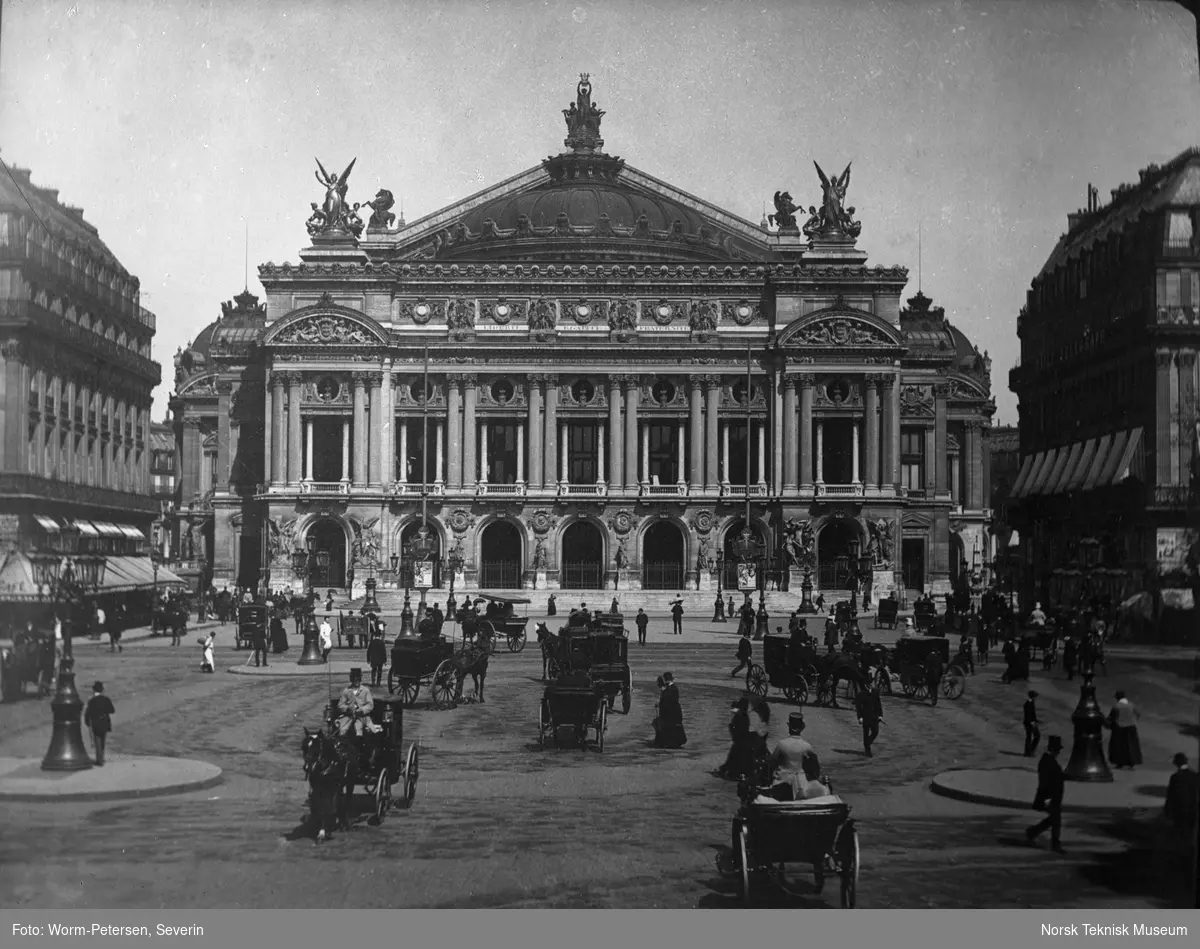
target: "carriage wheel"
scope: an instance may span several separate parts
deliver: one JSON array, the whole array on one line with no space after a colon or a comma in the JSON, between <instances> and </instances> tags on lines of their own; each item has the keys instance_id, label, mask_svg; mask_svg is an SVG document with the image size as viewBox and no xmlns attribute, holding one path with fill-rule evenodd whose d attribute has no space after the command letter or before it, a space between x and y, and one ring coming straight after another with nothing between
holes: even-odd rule
<instances>
[{"instance_id":1,"label":"carriage wheel","mask_svg":"<svg viewBox=\"0 0 1200 949\"><path fill-rule=\"evenodd\" d=\"M441 661L434 674L432 688L432 696L436 706L448 706L453 704L455 697L455 689L456 683L454 673L453 660L448 659Z\"/></svg>"},{"instance_id":2,"label":"carriage wheel","mask_svg":"<svg viewBox=\"0 0 1200 949\"><path fill-rule=\"evenodd\" d=\"M511 652L516 653L520 653L525 647L527 639L527 634L523 627L517 633L508 635L508 647Z\"/></svg>"},{"instance_id":3,"label":"carriage wheel","mask_svg":"<svg viewBox=\"0 0 1200 949\"><path fill-rule=\"evenodd\" d=\"M747 681L748 690L759 697L764 697L768 694L769 680L765 671L761 666L755 664L751 666Z\"/></svg>"},{"instance_id":4,"label":"carriage wheel","mask_svg":"<svg viewBox=\"0 0 1200 949\"><path fill-rule=\"evenodd\" d=\"M419 746L415 740L410 746L406 761L405 769L403 777L403 788L405 807L410 809L415 798L419 773Z\"/></svg>"},{"instance_id":5,"label":"carriage wheel","mask_svg":"<svg viewBox=\"0 0 1200 949\"><path fill-rule=\"evenodd\" d=\"M956 700L963 695L965 688L965 678L962 673L952 670L950 674L944 677L941 684L941 691L943 696L949 699Z\"/></svg>"},{"instance_id":6,"label":"carriage wheel","mask_svg":"<svg viewBox=\"0 0 1200 949\"><path fill-rule=\"evenodd\" d=\"M791 687L792 694L790 697L795 703L802 706L807 704L809 696L808 684L803 676L797 675Z\"/></svg>"},{"instance_id":7,"label":"carriage wheel","mask_svg":"<svg viewBox=\"0 0 1200 949\"><path fill-rule=\"evenodd\" d=\"M913 698L917 691L917 687L912 682L906 681L902 678L901 683L903 692L906 697Z\"/></svg>"},{"instance_id":8,"label":"carriage wheel","mask_svg":"<svg viewBox=\"0 0 1200 949\"><path fill-rule=\"evenodd\" d=\"M738 829L738 852L734 855L739 858L741 871L740 882L740 895L744 902L749 906L751 898L748 830L744 824Z\"/></svg>"},{"instance_id":9,"label":"carriage wheel","mask_svg":"<svg viewBox=\"0 0 1200 949\"><path fill-rule=\"evenodd\" d=\"M398 679L396 687L392 691L398 690L402 699L404 707L412 707L415 703L419 693L420 685L420 680L404 678L405 679ZM391 689L391 683L389 677L389 686Z\"/></svg>"},{"instance_id":10,"label":"carriage wheel","mask_svg":"<svg viewBox=\"0 0 1200 949\"><path fill-rule=\"evenodd\" d=\"M850 826L840 835L842 842L842 852L839 856L839 861L841 877L841 908L857 908L857 887L859 872L859 842L856 827Z\"/></svg>"},{"instance_id":11,"label":"carriage wheel","mask_svg":"<svg viewBox=\"0 0 1200 949\"><path fill-rule=\"evenodd\" d=\"M377 823L382 823L387 811L391 805L391 783L386 765L381 771L375 787L375 814Z\"/></svg>"},{"instance_id":12,"label":"carriage wheel","mask_svg":"<svg viewBox=\"0 0 1200 949\"><path fill-rule=\"evenodd\" d=\"M607 708L602 705L600 712L599 720L597 724L597 734L598 750L603 753L604 747L604 735L607 725Z\"/></svg>"},{"instance_id":13,"label":"carriage wheel","mask_svg":"<svg viewBox=\"0 0 1200 949\"><path fill-rule=\"evenodd\" d=\"M559 667L557 662L554 658L550 658L547 667L547 679L557 679L559 672Z\"/></svg>"},{"instance_id":14,"label":"carriage wheel","mask_svg":"<svg viewBox=\"0 0 1200 949\"><path fill-rule=\"evenodd\" d=\"M622 698L622 713L628 715L631 709L632 699L632 689L633 679L631 670L627 669L626 675L621 694Z\"/></svg>"},{"instance_id":15,"label":"carriage wheel","mask_svg":"<svg viewBox=\"0 0 1200 949\"><path fill-rule=\"evenodd\" d=\"M874 683L879 690L881 694L892 695L891 677L886 667L880 666L876 671L874 679Z\"/></svg>"},{"instance_id":16,"label":"carriage wheel","mask_svg":"<svg viewBox=\"0 0 1200 949\"><path fill-rule=\"evenodd\" d=\"M827 679L823 679L818 682L816 704L820 707L832 705L833 701L833 692L831 682Z\"/></svg>"}]
</instances>

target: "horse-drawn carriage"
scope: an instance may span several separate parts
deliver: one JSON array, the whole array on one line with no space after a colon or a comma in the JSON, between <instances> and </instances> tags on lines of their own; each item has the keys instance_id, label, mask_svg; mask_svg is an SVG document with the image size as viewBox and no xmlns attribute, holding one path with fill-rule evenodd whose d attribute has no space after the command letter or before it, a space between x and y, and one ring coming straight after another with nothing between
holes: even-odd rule
<instances>
[{"instance_id":1,"label":"horse-drawn carriage","mask_svg":"<svg viewBox=\"0 0 1200 949\"><path fill-rule=\"evenodd\" d=\"M585 671L564 671L557 679L545 688L539 714L539 745L544 745L549 738L559 745L559 730L570 728L577 743L582 747L586 746L588 733L594 730L598 751L603 751L608 709L610 704L604 684L595 680Z\"/></svg>"},{"instance_id":2,"label":"horse-drawn carriage","mask_svg":"<svg viewBox=\"0 0 1200 949\"><path fill-rule=\"evenodd\" d=\"M543 624L539 626L539 639L543 652L545 678L553 679L566 672L586 672L597 686L603 689L609 710L614 708L617 696L621 697L623 714L629 714L632 701L632 673L628 660L628 637L624 629L622 613L601 614L598 624L587 626L579 625L562 627L557 635L551 634Z\"/></svg>"},{"instance_id":3,"label":"horse-drawn carriage","mask_svg":"<svg viewBox=\"0 0 1200 949\"><path fill-rule=\"evenodd\" d=\"M914 698L930 698L927 685L926 662L930 653L937 652L942 662L944 671L939 685L942 697L955 700L961 697L965 690L966 672L957 661L950 662L949 640L944 637L927 636L923 637L904 638L898 641L892 651L890 662L891 669L899 675L901 687L906 696Z\"/></svg>"},{"instance_id":4,"label":"horse-drawn carriage","mask_svg":"<svg viewBox=\"0 0 1200 949\"><path fill-rule=\"evenodd\" d=\"M365 647L368 642L371 624L370 617L366 614L347 613L339 611L337 628L336 632L338 649L342 647L343 636L346 640L348 648L354 649L358 646Z\"/></svg>"},{"instance_id":5,"label":"horse-drawn carriage","mask_svg":"<svg viewBox=\"0 0 1200 949\"><path fill-rule=\"evenodd\" d=\"M13 702L24 695L26 683L32 683L37 686L40 697L51 693L56 673L56 655L54 637L46 633L36 634L30 639L22 633L15 637L12 648L0 649L0 697L5 702Z\"/></svg>"},{"instance_id":6,"label":"horse-drawn carriage","mask_svg":"<svg viewBox=\"0 0 1200 949\"><path fill-rule=\"evenodd\" d=\"M475 603L485 602L489 605L482 616L469 609L461 617L464 640L471 641L477 639L490 640L490 650L494 654L499 638L505 638L510 652L519 653L524 649L527 639L528 616L517 616L515 606L530 604L530 600L526 598L507 597L481 593L475 596Z\"/></svg>"},{"instance_id":7,"label":"horse-drawn carriage","mask_svg":"<svg viewBox=\"0 0 1200 949\"><path fill-rule=\"evenodd\" d=\"M768 693L768 684L783 692L787 699L800 705L807 704L810 684L815 686L817 681L817 671L813 661L816 649L807 642L803 645L789 638L768 635L763 638L764 666L752 664L749 674L749 690L760 697Z\"/></svg>"},{"instance_id":8,"label":"horse-drawn carriage","mask_svg":"<svg viewBox=\"0 0 1200 949\"><path fill-rule=\"evenodd\" d=\"M341 826L348 828L354 817L353 798L355 788L361 785L372 800L375 819L380 823L393 806L411 807L415 798L420 764L418 741L410 742L406 753L403 746L403 699L399 695L375 698L369 719L379 729L375 733L364 727L362 736L341 736L337 735L338 700L331 700L326 708L324 728L314 734L306 728L302 749L305 773L310 783L310 801L318 828L318 840L325 839L328 820L336 816Z\"/></svg>"},{"instance_id":9,"label":"horse-drawn carriage","mask_svg":"<svg viewBox=\"0 0 1200 949\"><path fill-rule=\"evenodd\" d=\"M900 603L895 597L884 597L878 603L873 627L877 629L885 627L895 629L898 623Z\"/></svg>"},{"instance_id":10,"label":"horse-drawn carriage","mask_svg":"<svg viewBox=\"0 0 1200 949\"><path fill-rule=\"evenodd\" d=\"M840 876L840 901L843 909L857 906L857 887L859 871L859 840L854 821L849 816L851 808L834 795L798 801L781 801L759 798L763 788L746 787L743 794L743 803L732 823L732 869L728 870L718 862L718 869L727 874L736 874L742 899L749 905L754 882L774 874L777 883L784 884L784 865L790 863L812 867L816 891L822 891L827 874Z\"/></svg>"},{"instance_id":11,"label":"horse-drawn carriage","mask_svg":"<svg viewBox=\"0 0 1200 949\"><path fill-rule=\"evenodd\" d=\"M267 606L263 604L243 604L238 607L235 634L235 649L249 648L253 649L256 638L260 637L265 642L269 635L269 611Z\"/></svg>"},{"instance_id":12,"label":"horse-drawn carriage","mask_svg":"<svg viewBox=\"0 0 1200 949\"><path fill-rule=\"evenodd\" d=\"M1057 662L1059 650L1059 632L1054 620L1048 620L1046 627L1030 627L1020 630L1020 645L1024 646L1028 652L1031 660L1036 660L1040 651L1043 668L1047 670L1053 669Z\"/></svg>"},{"instance_id":13,"label":"horse-drawn carriage","mask_svg":"<svg viewBox=\"0 0 1200 949\"><path fill-rule=\"evenodd\" d=\"M391 664L388 674L388 691L393 694L398 693L403 705L410 707L415 703L422 683L432 683L432 697L437 705L448 704L453 701L456 686L454 661L455 649L453 644L440 636L432 640L425 640L412 637L397 638L391 650Z\"/></svg>"}]
</instances>

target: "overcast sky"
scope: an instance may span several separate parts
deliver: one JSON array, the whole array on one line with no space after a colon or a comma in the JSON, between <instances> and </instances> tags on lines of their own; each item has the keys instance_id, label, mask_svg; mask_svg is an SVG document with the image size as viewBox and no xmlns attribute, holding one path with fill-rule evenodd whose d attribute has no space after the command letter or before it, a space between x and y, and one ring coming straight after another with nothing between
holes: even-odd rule
<instances>
[{"instance_id":1,"label":"overcast sky","mask_svg":"<svg viewBox=\"0 0 1200 949\"><path fill-rule=\"evenodd\" d=\"M165 367L153 414L163 418L172 375L171 357L243 287L245 227L249 226L250 289L261 296L255 264L299 259L310 202L321 200L313 158L339 170L357 156L349 198L362 201L384 186L401 196L409 222L562 151L563 116L581 71L590 72L607 152L756 223L776 189L789 189L799 204L820 203L813 159L832 174L854 161L850 192L871 264L907 266L912 273L906 297L917 290L918 224L923 232L922 287L992 360L1000 423L1016 423L1015 398L1007 389L1007 373L1019 353L1014 324L1026 290L1092 182L1106 201L1111 188L1200 141L1200 96L1194 19L1175 4L1116 2L795 2L615 2L403 2L7 0L0 39L0 155L78 206L142 286L145 305L159 316L154 355Z\"/></svg>"}]
</instances>

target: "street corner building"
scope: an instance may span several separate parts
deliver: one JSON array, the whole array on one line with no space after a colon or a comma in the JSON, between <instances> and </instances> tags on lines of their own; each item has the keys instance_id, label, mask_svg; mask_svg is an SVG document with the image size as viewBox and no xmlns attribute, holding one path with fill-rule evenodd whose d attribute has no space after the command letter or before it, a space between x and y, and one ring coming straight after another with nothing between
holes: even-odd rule
<instances>
[{"instance_id":1,"label":"street corner building","mask_svg":"<svg viewBox=\"0 0 1200 949\"><path fill-rule=\"evenodd\" d=\"M160 368L150 357L156 317L140 305L139 281L114 256L79 208L60 203L57 190L32 184L30 170L14 168L0 179L0 601L8 612L0 625L46 622L59 570L67 559L96 568L84 571L89 603L124 609L129 623L148 618L155 584L178 581L168 570L159 576L146 544L159 509L148 491L151 392L160 380Z\"/></svg>"},{"instance_id":2,"label":"street corner building","mask_svg":"<svg viewBox=\"0 0 1200 949\"><path fill-rule=\"evenodd\" d=\"M1156 618L1160 633L1194 636L1194 602L1200 553L1198 476L1197 354L1200 338L1200 149L1190 148L1167 163L1142 169L1138 182L1113 189L1109 203L1101 205L1097 189L1089 186L1087 207L1068 215L1068 229L1033 282L1018 320L1022 359L1010 374L1010 387L1019 397L1020 470L1006 504L1019 535L1024 600L1068 608L1096 596L1143 605L1147 620Z\"/></svg>"},{"instance_id":3,"label":"street corner building","mask_svg":"<svg viewBox=\"0 0 1200 949\"><path fill-rule=\"evenodd\" d=\"M374 576L382 589L412 584L411 542L424 521L434 548L434 585L501 590L631 591L624 608L739 585L735 538L749 525L759 544L756 580L799 602L803 576L828 597L865 577L877 596L897 588L948 591L966 561L986 555L990 361L920 293L901 308L906 269L868 266L847 196L851 169L829 174L819 166L805 189L816 203L808 215L780 191L771 217L756 225L606 153L587 76L566 110L567 148L520 174L411 223L395 218L392 193L381 189L364 207L349 201L354 165L317 166L324 199L314 205L299 262L259 266L266 302L244 292L178 356L172 405L179 440L182 544L211 563L214 582L359 589ZM461 557L461 576L442 576Z\"/></svg>"}]
</instances>

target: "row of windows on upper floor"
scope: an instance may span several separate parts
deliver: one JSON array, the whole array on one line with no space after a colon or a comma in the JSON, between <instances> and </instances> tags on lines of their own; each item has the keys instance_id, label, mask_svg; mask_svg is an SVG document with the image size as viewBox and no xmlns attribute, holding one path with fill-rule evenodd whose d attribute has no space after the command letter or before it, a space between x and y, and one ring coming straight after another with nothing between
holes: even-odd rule
<instances>
[{"instance_id":1,"label":"row of windows on upper floor","mask_svg":"<svg viewBox=\"0 0 1200 949\"><path fill-rule=\"evenodd\" d=\"M105 320L74 304L65 295L31 285L25 287L23 294L10 294L5 284L11 282L0 272L0 298L26 297L37 305L95 335L113 342L117 345L147 359L151 358L151 335L135 335L115 322Z\"/></svg>"},{"instance_id":2,"label":"row of windows on upper floor","mask_svg":"<svg viewBox=\"0 0 1200 949\"><path fill-rule=\"evenodd\" d=\"M149 419L149 410L127 405L123 410L116 405L112 397L99 392L90 392L85 418L85 406L82 391L77 387L74 396L74 412L63 391L66 387L61 378L48 379L46 372L31 373L28 400L30 413L66 421L73 419L76 424L87 424L93 427L99 426L102 430L113 429L128 439L143 438L143 424Z\"/></svg>"}]
</instances>

